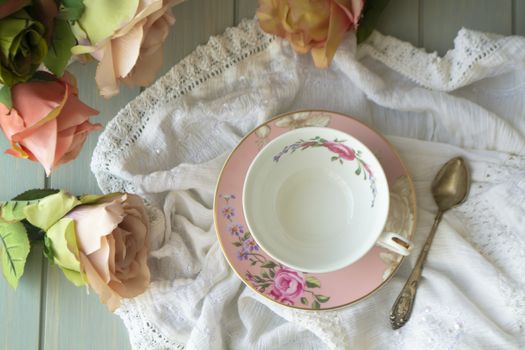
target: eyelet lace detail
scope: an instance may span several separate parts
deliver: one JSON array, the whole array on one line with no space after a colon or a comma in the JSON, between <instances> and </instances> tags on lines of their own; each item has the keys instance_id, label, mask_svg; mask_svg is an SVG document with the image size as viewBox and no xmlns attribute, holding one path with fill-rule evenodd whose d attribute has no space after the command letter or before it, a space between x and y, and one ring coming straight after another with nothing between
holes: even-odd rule
<instances>
[{"instance_id":1,"label":"eyelet lace detail","mask_svg":"<svg viewBox=\"0 0 525 350\"><path fill-rule=\"evenodd\" d=\"M207 44L198 47L189 55L174 66L171 70L123 108L108 124L104 132L100 137L94 151L91 166L92 171L97 179L99 186L104 193L122 191L137 192L130 181L112 175L112 168L114 160L125 155L128 147L140 137L151 116L155 114L159 106L173 101L193 90L208 80L221 75L224 71L251 56L266 49L275 38L264 33L259 27L257 22L252 20L244 20L236 27L228 28L223 35L211 37Z\"/></svg>"}]
</instances>

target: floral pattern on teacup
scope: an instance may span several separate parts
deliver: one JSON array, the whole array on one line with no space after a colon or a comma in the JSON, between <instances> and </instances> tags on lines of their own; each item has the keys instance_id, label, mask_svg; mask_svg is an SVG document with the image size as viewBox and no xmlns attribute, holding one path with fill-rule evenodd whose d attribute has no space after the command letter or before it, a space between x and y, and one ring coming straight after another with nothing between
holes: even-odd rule
<instances>
[{"instance_id":1,"label":"floral pattern on teacup","mask_svg":"<svg viewBox=\"0 0 525 350\"><path fill-rule=\"evenodd\" d=\"M235 208L230 205L229 199L236 197L233 195L220 195L219 197L225 199L225 205L222 209L223 215L225 210L230 216L222 215L232 223L227 227L232 239L231 244L237 248L236 256L239 261L248 261L254 270L247 269L245 273L245 277L248 283L257 291L265 294L280 303L293 306L299 303L305 306L316 310L321 308L321 304L329 301L331 297L317 293L321 286L321 282L317 277L294 270L270 259L266 256L251 235L242 224L232 221L235 217Z\"/></svg>"},{"instance_id":2,"label":"floral pattern on teacup","mask_svg":"<svg viewBox=\"0 0 525 350\"><path fill-rule=\"evenodd\" d=\"M356 161L357 167L354 172L358 177L362 174L365 181L368 180L370 183L370 187L372 195L371 207L374 207L377 189L374 175L370 167L362 158L362 153L360 150L356 150L344 144L345 140L334 139L334 141L329 141L317 135L316 137L306 140L301 139L294 143L284 147L282 151L277 154L273 157L274 162L279 162L282 156L286 154L292 154L298 150L302 151L308 149L322 147L335 154L331 157L331 161L338 161L342 166L347 161Z\"/></svg>"}]
</instances>

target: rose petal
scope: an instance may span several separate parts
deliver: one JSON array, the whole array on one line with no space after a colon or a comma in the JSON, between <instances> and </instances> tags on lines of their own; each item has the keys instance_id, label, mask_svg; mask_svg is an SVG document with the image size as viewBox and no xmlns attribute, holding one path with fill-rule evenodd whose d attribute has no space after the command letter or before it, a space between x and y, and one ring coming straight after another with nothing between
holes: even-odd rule
<instances>
[{"instance_id":1,"label":"rose petal","mask_svg":"<svg viewBox=\"0 0 525 350\"><path fill-rule=\"evenodd\" d=\"M123 36L113 39L111 43L113 55L113 65L116 77L122 78L127 76L134 66L139 56L143 35L143 25L138 24Z\"/></svg>"},{"instance_id":2,"label":"rose petal","mask_svg":"<svg viewBox=\"0 0 525 350\"><path fill-rule=\"evenodd\" d=\"M107 98L115 95L119 93L118 83L117 82L113 62L112 46L109 44L105 46L104 55L102 59L98 65L96 71L95 79L101 95Z\"/></svg>"},{"instance_id":3,"label":"rose petal","mask_svg":"<svg viewBox=\"0 0 525 350\"><path fill-rule=\"evenodd\" d=\"M71 94L68 98L65 104L62 109L61 114L59 118L57 118L59 132L71 127L79 125L83 123L88 120L92 116L97 115L99 112L83 103L79 99L75 94Z\"/></svg>"},{"instance_id":4,"label":"rose petal","mask_svg":"<svg viewBox=\"0 0 525 350\"><path fill-rule=\"evenodd\" d=\"M34 132L20 141L19 143L31 151L31 152L37 160L44 168L47 176L49 176L53 167L57 140L57 124L56 119L48 122L34 130Z\"/></svg>"},{"instance_id":5,"label":"rose petal","mask_svg":"<svg viewBox=\"0 0 525 350\"><path fill-rule=\"evenodd\" d=\"M70 93L70 86L59 81L50 82L46 89L52 89L62 87L61 91L62 95L59 100L43 100L46 98L50 98L53 96L46 96L46 92L42 91L36 96L34 96L35 100L33 101L30 96L23 94L24 90L20 91L17 90L17 101L13 96L13 101L24 120L26 128L18 133L12 136L13 141L18 142L26 138L36 131L45 124L51 121L56 121L56 119L60 114L64 105L65 105ZM50 109L43 108L48 114L41 115L38 110L39 104L42 105L55 106ZM37 84L39 83L28 83L26 84L20 84L17 86L24 89L26 85ZM36 87L43 88L42 86L35 86L34 90L29 89L28 92L33 91L37 91ZM26 109L26 105L31 105L32 107ZM55 99L59 96L55 94ZM52 150L54 154L54 148ZM34 154L36 152L32 150Z\"/></svg>"},{"instance_id":6,"label":"rose petal","mask_svg":"<svg viewBox=\"0 0 525 350\"><path fill-rule=\"evenodd\" d=\"M55 161L53 168L55 168L62 164L66 163L76 158L80 152L85 141L90 131L100 130L103 127L99 124L92 124L87 121L78 126L70 128L58 133L57 142L57 146L56 150ZM66 149L67 143L61 144L62 140L62 137L66 137L70 134L70 130L74 130L71 141Z\"/></svg>"},{"instance_id":7,"label":"rose petal","mask_svg":"<svg viewBox=\"0 0 525 350\"><path fill-rule=\"evenodd\" d=\"M127 77L123 79L123 82L130 86L146 86L153 82L158 72L161 68L163 63L163 50L159 48L155 53L150 55L146 57L139 57L137 62L133 69Z\"/></svg>"},{"instance_id":8,"label":"rose petal","mask_svg":"<svg viewBox=\"0 0 525 350\"><path fill-rule=\"evenodd\" d=\"M134 262L133 267L135 270L133 278L123 279L126 283L120 283L111 281L109 285L114 290L120 295L125 298L131 298L141 294L146 290L150 282L150 272L147 265L147 249L144 249L138 252L136 260Z\"/></svg>"},{"instance_id":9,"label":"rose petal","mask_svg":"<svg viewBox=\"0 0 525 350\"><path fill-rule=\"evenodd\" d=\"M124 260L126 255L126 248L124 240L124 235L123 230L117 227L114 231L113 238L114 236L115 246L115 258L116 264L119 262Z\"/></svg>"},{"instance_id":10,"label":"rose petal","mask_svg":"<svg viewBox=\"0 0 525 350\"><path fill-rule=\"evenodd\" d=\"M158 50L160 50L163 44L169 33L170 27L172 25L175 23L175 19L169 9L164 15L150 24L145 25L144 28L145 33L141 48L141 55L148 56L155 53ZM150 22L152 15L148 19L148 23Z\"/></svg>"},{"instance_id":11,"label":"rose petal","mask_svg":"<svg viewBox=\"0 0 525 350\"><path fill-rule=\"evenodd\" d=\"M344 37L347 30L351 24L350 20L344 11L343 12L337 3L332 3L331 7L330 26L329 24L328 36L324 47L318 48L313 48L311 52L316 67L321 68L326 68L330 64L337 49Z\"/></svg>"},{"instance_id":12,"label":"rose petal","mask_svg":"<svg viewBox=\"0 0 525 350\"><path fill-rule=\"evenodd\" d=\"M100 242L100 248L87 256L93 266L97 271L101 279L107 284L110 280L110 258L111 260L110 251L110 246L107 239L111 237L109 234L107 237L101 237Z\"/></svg>"},{"instance_id":13,"label":"rose petal","mask_svg":"<svg viewBox=\"0 0 525 350\"><path fill-rule=\"evenodd\" d=\"M11 140L12 136L17 133L24 129L24 122L20 115L19 115L17 110L13 108L11 110L4 105L0 103L0 126L7 138Z\"/></svg>"},{"instance_id":14,"label":"rose petal","mask_svg":"<svg viewBox=\"0 0 525 350\"><path fill-rule=\"evenodd\" d=\"M112 311L116 310L120 305L121 300L121 296L115 291L107 284L106 284L85 254L81 252L80 255L80 261L82 266L84 270L89 284L95 291L99 296L102 303L107 305L108 309Z\"/></svg>"},{"instance_id":15,"label":"rose petal","mask_svg":"<svg viewBox=\"0 0 525 350\"><path fill-rule=\"evenodd\" d=\"M89 255L101 248L101 238L110 234L122 220L124 216L124 210L117 199L111 202L94 205L87 205L79 206L66 215L76 220L77 236L80 250L86 254Z\"/></svg>"},{"instance_id":16,"label":"rose petal","mask_svg":"<svg viewBox=\"0 0 525 350\"><path fill-rule=\"evenodd\" d=\"M40 122L54 110L61 105L64 99L66 91L65 84L56 81L48 82L37 81L14 85L12 89L12 96L13 104L16 108L19 114L24 120L26 129Z\"/></svg>"}]
</instances>

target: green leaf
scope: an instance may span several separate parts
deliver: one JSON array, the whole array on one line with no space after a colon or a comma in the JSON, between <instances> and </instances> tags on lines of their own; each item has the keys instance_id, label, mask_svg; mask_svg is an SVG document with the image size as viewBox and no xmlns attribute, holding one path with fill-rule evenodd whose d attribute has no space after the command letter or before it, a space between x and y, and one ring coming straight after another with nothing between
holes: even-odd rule
<instances>
[{"instance_id":1,"label":"green leaf","mask_svg":"<svg viewBox=\"0 0 525 350\"><path fill-rule=\"evenodd\" d=\"M11 222L20 221L26 218L24 210L26 207L37 203L39 199L55 193L59 190L36 190L30 190L23 193L17 196L10 201L0 204L0 218L7 222Z\"/></svg>"},{"instance_id":2,"label":"green leaf","mask_svg":"<svg viewBox=\"0 0 525 350\"><path fill-rule=\"evenodd\" d=\"M381 14L388 4L390 0L375 0L371 1L365 1L365 5L363 10L363 14L359 22L359 23L356 35L358 44L362 42L367 39L374 29L379 19Z\"/></svg>"},{"instance_id":3,"label":"green leaf","mask_svg":"<svg viewBox=\"0 0 525 350\"><path fill-rule=\"evenodd\" d=\"M342 165L343 163L342 159L339 159L340 164Z\"/></svg>"},{"instance_id":4,"label":"green leaf","mask_svg":"<svg viewBox=\"0 0 525 350\"><path fill-rule=\"evenodd\" d=\"M272 268L271 270L270 268L269 273L271 278L274 278L275 277L275 273Z\"/></svg>"},{"instance_id":5,"label":"green leaf","mask_svg":"<svg viewBox=\"0 0 525 350\"><path fill-rule=\"evenodd\" d=\"M11 201L0 204L0 217L3 221L10 222L22 221L26 217L23 211L24 207L28 205L34 203L30 201L23 202L15 201Z\"/></svg>"},{"instance_id":6,"label":"green leaf","mask_svg":"<svg viewBox=\"0 0 525 350\"><path fill-rule=\"evenodd\" d=\"M337 156L332 156L331 159L331 161L335 161L339 159L339 157Z\"/></svg>"},{"instance_id":7,"label":"green leaf","mask_svg":"<svg viewBox=\"0 0 525 350\"><path fill-rule=\"evenodd\" d=\"M242 244L239 242L233 242L232 244L237 247L240 247Z\"/></svg>"},{"instance_id":8,"label":"green leaf","mask_svg":"<svg viewBox=\"0 0 525 350\"><path fill-rule=\"evenodd\" d=\"M302 304L307 305L308 303L308 301L306 297L301 297L300 300Z\"/></svg>"},{"instance_id":9,"label":"green leaf","mask_svg":"<svg viewBox=\"0 0 525 350\"><path fill-rule=\"evenodd\" d=\"M61 0L61 7L60 11L59 18L66 19L71 21L75 21L79 19L82 15L85 9L85 7L82 0Z\"/></svg>"},{"instance_id":10,"label":"green leaf","mask_svg":"<svg viewBox=\"0 0 525 350\"><path fill-rule=\"evenodd\" d=\"M70 49L76 44L76 40L73 34L70 26L67 20L55 19L54 22L54 34L48 50L48 53L44 60L44 63L47 68L57 76L62 76L72 54Z\"/></svg>"},{"instance_id":11,"label":"green leaf","mask_svg":"<svg viewBox=\"0 0 525 350\"><path fill-rule=\"evenodd\" d=\"M23 192L15 197L11 199L13 200L11 201L30 201L34 200L41 199L50 195L58 193L61 190L55 189L34 189Z\"/></svg>"},{"instance_id":12,"label":"green leaf","mask_svg":"<svg viewBox=\"0 0 525 350\"><path fill-rule=\"evenodd\" d=\"M30 250L30 245L25 228L21 222L10 223L12 224L0 222L0 252L2 263L2 267L3 273L7 281L12 288L16 289L18 283L24 272L25 263Z\"/></svg>"},{"instance_id":13,"label":"green leaf","mask_svg":"<svg viewBox=\"0 0 525 350\"><path fill-rule=\"evenodd\" d=\"M81 203L77 198L62 191L59 192L46 197L31 205L26 206L24 209L25 218L33 225L38 227L46 231L72 209Z\"/></svg>"},{"instance_id":14,"label":"green leaf","mask_svg":"<svg viewBox=\"0 0 525 350\"><path fill-rule=\"evenodd\" d=\"M272 261L268 261L262 265L260 266L263 268L268 268L270 269L275 267L277 265Z\"/></svg>"},{"instance_id":15,"label":"green leaf","mask_svg":"<svg viewBox=\"0 0 525 350\"><path fill-rule=\"evenodd\" d=\"M13 107L12 100L11 91L10 87L6 86L2 86L0 89L0 103L4 104L8 109L11 109Z\"/></svg>"},{"instance_id":16,"label":"green leaf","mask_svg":"<svg viewBox=\"0 0 525 350\"><path fill-rule=\"evenodd\" d=\"M356 175L360 175L361 171L361 167L357 168L359 169L356 169L355 173Z\"/></svg>"},{"instance_id":17,"label":"green leaf","mask_svg":"<svg viewBox=\"0 0 525 350\"><path fill-rule=\"evenodd\" d=\"M321 303L325 303L325 302L329 301L330 297L322 295L318 294L320 295L315 295L316 300Z\"/></svg>"},{"instance_id":18,"label":"green leaf","mask_svg":"<svg viewBox=\"0 0 525 350\"><path fill-rule=\"evenodd\" d=\"M318 303L315 299L312 304L312 309L318 310L319 308L320 310L320 306L319 301Z\"/></svg>"},{"instance_id":19,"label":"green leaf","mask_svg":"<svg viewBox=\"0 0 525 350\"><path fill-rule=\"evenodd\" d=\"M263 278L269 278L269 276L267 272L263 272L262 275Z\"/></svg>"},{"instance_id":20,"label":"green leaf","mask_svg":"<svg viewBox=\"0 0 525 350\"><path fill-rule=\"evenodd\" d=\"M129 22L136 14L140 0L114 0L110 1L94 0L84 0L85 10L78 22L89 37L90 42L94 45L109 37L119 28L125 23Z\"/></svg>"},{"instance_id":21,"label":"green leaf","mask_svg":"<svg viewBox=\"0 0 525 350\"><path fill-rule=\"evenodd\" d=\"M250 238L251 235L250 232L246 232L243 237L243 240L245 240L249 238Z\"/></svg>"},{"instance_id":22,"label":"green leaf","mask_svg":"<svg viewBox=\"0 0 525 350\"><path fill-rule=\"evenodd\" d=\"M321 285L320 280L313 276L309 276L307 277L306 278L306 283L307 287L312 288L317 288L321 287Z\"/></svg>"}]
</instances>

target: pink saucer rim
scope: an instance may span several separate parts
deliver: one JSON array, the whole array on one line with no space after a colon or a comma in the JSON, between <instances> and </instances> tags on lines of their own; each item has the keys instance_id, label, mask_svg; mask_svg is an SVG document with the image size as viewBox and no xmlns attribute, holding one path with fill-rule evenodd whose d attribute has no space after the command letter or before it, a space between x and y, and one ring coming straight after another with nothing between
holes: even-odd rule
<instances>
[{"instance_id":1,"label":"pink saucer rim","mask_svg":"<svg viewBox=\"0 0 525 350\"><path fill-rule=\"evenodd\" d=\"M287 116L302 113L327 113L342 116L351 119L379 136L395 155L401 166L407 178L410 191L411 201L413 204L412 228L408 235L408 239L412 239L416 230L417 216L417 201L415 189L412 176L396 148L388 141L384 135L374 128L355 118L347 114L323 109L301 109L279 114L269 119L258 125L247 133L237 144L228 156L220 170L215 187L213 203L213 213L214 225L219 244L223 255L234 272L248 288L257 294L279 306L313 313L338 310L348 307L364 300L376 293L390 281L399 269L406 257L402 255L397 265L392 271L389 276L382 281L377 287L361 297L344 304L322 309L308 309L299 307L292 305L283 304L260 292L253 287L240 273L225 252L224 244L219 233L217 214L217 210L219 195L219 187L224 171L232 156L246 140L249 137L257 131L260 127L269 125L276 120ZM362 143L357 137L354 137Z\"/></svg>"}]
</instances>

